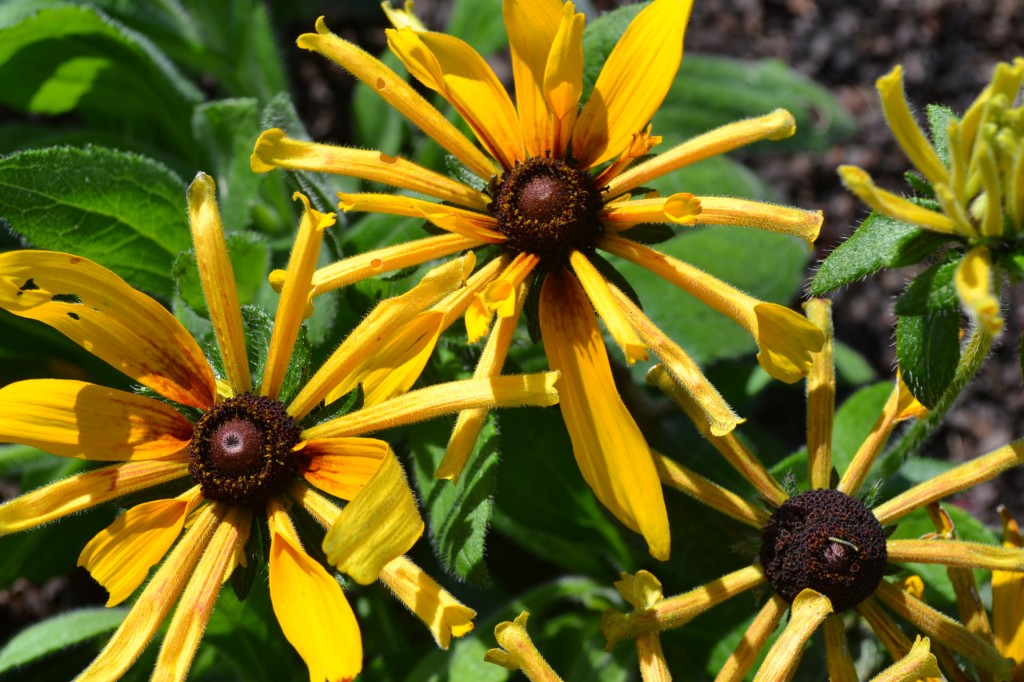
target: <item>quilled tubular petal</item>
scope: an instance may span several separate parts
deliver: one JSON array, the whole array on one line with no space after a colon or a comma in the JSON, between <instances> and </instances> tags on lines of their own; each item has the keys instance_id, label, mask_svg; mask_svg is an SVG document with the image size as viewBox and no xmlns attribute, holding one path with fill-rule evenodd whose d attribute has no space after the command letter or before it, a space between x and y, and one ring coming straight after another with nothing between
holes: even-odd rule
<instances>
[{"instance_id":1,"label":"quilled tubular petal","mask_svg":"<svg viewBox=\"0 0 1024 682\"><path fill-rule=\"evenodd\" d=\"M400 556L385 564L380 575L380 579L402 603L406 605L429 629L436 643L443 649L448 650L452 637L460 637L472 631L475 612L459 602L428 575L405 556Z\"/></svg>"},{"instance_id":2,"label":"quilled tubular petal","mask_svg":"<svg viewBox=\"0 0 1024 682\"><path fill-rule=\"evenodd\" d=\"M755 677L755 682L780 682L791 679L802 656L805 644L816 629L833 610L828 598L809 589L805 589L795 598L791 608L790 620L783 632L769 651Z\"/></svg>"}]
</instances>

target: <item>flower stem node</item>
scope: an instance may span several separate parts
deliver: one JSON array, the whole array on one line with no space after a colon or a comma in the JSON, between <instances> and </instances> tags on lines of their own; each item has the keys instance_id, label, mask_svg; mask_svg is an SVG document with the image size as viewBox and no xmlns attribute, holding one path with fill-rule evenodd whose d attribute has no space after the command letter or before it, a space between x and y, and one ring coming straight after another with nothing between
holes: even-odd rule
<instances>
[{"instance_id":1,"label":"flower stem node","mask_svg":"<svg viewBox=\"0 0 1024 682\"><path fill-rule=\"evenodd\" d=\"M868 508L859 500L832 489L816 489L792 497L776 511L763 530L760 560L769 582L779 595L791 602L803 589L810 588L828 597L837 613L852 608L872 594L883 577L887 560L886 539L882 526Z\"/></svg>"}]
</instances>

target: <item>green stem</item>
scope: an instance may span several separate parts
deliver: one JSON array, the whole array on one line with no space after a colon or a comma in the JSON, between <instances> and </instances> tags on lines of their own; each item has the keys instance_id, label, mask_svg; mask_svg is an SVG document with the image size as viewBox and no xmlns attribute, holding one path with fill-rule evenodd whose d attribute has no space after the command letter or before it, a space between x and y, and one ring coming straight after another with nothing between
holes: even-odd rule
<instances>
[{"instance_id":1,"label":"green stem","mask_svg":"<svg viewBox=\"0 0 1024 682\"><path fill-rule=\"evenodd\" d=\"M880 462L882 478L890 477L909 456L917 452L932 435L967 383L976 375L991 347L994 338L980 325L975 325L971 336L962 353L954 378L934 408L930 410L925 418L915 421L892 446Z\"/></svg>"}]
</instances>

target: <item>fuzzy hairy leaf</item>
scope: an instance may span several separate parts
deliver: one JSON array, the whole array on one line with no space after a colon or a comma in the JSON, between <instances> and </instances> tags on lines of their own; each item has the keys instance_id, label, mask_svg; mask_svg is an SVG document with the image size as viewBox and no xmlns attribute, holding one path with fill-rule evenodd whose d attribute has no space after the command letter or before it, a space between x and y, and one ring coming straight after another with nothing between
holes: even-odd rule
<instances>
[{"instance_id":1,"label":"fuzzy hairy leaf","mask_svg":"<svg viewBox=\"0 0 1024 682\"><path fill-rule=\"evenodd\" d=\"M915 397L928 408L934 407L954 378L960 355L959 333L960 329L960 312L954 309L934 311L919 315L904 315L899 317L897 327L897 358L902 377Z\"/></svg>"},{"instance_id":2,"label":"fuzzy hairy leaf","mask_svg":"<svg viewBox=\"0 0 1024 682\"><path fill-rule=\"evenodd\" d=\"M63 649L110 632L117 628L129 611L125 606L120 608L88 608L67 612L53 617L29 627L12 638L0 651L0 673L4 673L13 669L44 657L56 654Z\"/></svg>"}]
</instances>

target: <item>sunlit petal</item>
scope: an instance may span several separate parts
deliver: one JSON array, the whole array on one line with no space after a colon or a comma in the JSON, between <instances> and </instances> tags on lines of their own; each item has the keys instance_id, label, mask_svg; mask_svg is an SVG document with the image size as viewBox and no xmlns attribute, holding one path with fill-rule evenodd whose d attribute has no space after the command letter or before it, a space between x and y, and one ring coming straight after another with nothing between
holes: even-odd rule
<instances>
[{"instance_id":1,"label":"sunlit petal","mask_svg":"<svg viewBox=\"0 0 1024 682\"><path fill-rule=\"evenodd\" d=\"M275 614L287 639L296 649L308 667L311 680L320 681L352 680L362 669L362 645L359 627L354 614L337 581L316 561L305 552L289 517L281 503L272 498L268 504L268 522L271 539L269 562L269 580L271 600Z\"/></svg>"},{"instance_id":2,"label":"sunlit petal","mask_svg":"<svg viewBox=\"0 0 1024 682\"><path fill-rule=\"evenodd\" d=\"M683 225L695 225L702 210L701 202L690 193L677 193L665 198L640 199L609 204L600 213L601 220L613 230L623 231L640 223L671 223Z\"/></svg>"},{"instance_id":3,"label":"sunlit petal","mask_svg":"<svg viewBox=\"0 0 1024 682\"><path fill-rule=\"evenodd\" d=\"M553 117L554 133L549 141L551 153L555 158L562 158L567 150L576 121L579 101L582 94L583 55L582 38L585 22L583 13L576 13L572 2L566 2L562 8L562 17L548 55L544 73L544 98Z\"/></svg>"},{"instance_id":4,"label":"sunlit petal","mask_svg":"<svg viewBox=\"0 0 1024 682\"><path fill-rule=\"evenodd\" d=\"M995 336L1002 330L1003 319L1000 315L1000 303L993 290L993 271L991 254L988 248L981 246L975 246L964 256L957 268L954 277L954 282L959 298L970 315L982 325L990 335Z\"/></svg>"},{"instance_id":5,"label":"sunlit petal","mask_svg":"<svg viewBox=\"0 0 1024 682\"><path fill-rule=\"evenodd\" d=\"M835 402L836 381L833 352L833 331L830 300L812 299L805 304L807 318L824 334L824 344L820 352L813 355L811 371L807 375L807 435L808 467L811 489L829 488L833 469L831 452Z\"/></svg>"},{"instance_id":6,"label":"sunlit petal","mask_svg":"<svg viewBox=\"0 0 1024 682\"><path fill-rule=\"evenodd\" d=\"M748 628L734 651L722 666L714 682L739 682L745 678L765 646L770 636L776 629L783 616L788 610L788 604L776 594L772 594Z\"/></svg>"},{"instance_id":7,"label":"sunlit petal","mask_svg":"<svg viewBox=\"0 0 1024 682\"><path fill-rule=\"evenodd\" d=\"M781 682L791 679L803 654L805 644L818 627L833 610L828 598L810 589L804 589L795 598L791 607L789 623L769 651L754 678L755 682Z\"/></svg>"},{"instance_id":8,"label":"sunlit petal","mask_svg":"<svg viewBox=\"0 0 1024 682\"><path fill-rule=\"evenodd\" d=\"M907 103L903 88L902 66L898 65L875 83L880 95L884 113L892 133L905 154L931 184L949 183L949 174L923 132L914 120Z\"/></svg>"},{"instance_id":9,"label":"sunlit petal","mask_svg":"<svg viewBox=\"0 0 1024 682\"><path fill-rule=\"evenodd\" d=\"M767 524L771 515L761 507L751 504L738 495L718 485L697 473L653 450L659 475L665 484L688 495L726 515L759 530Z\"/></svg>"},{"instance_id":10,"label":"sunlit petal","mask_svg":"<svg viewBox=\"0 0 1024 682\"><path fill-rule=\"evenodd\" d=\"M682 58L684 34L693 0L656 0L635 17L605 62L592 91L578 118L572 138L572 153L581 167L591 167L617 156L626 148L634 134L642 130L660 106L674 79Z\"/></svg>"},{"instance_id":11,"label":"sunlit petal","mask_svg":"<svg viewBox=\"0 0 1024 682\"><path fill-rule=\"evenodd\" d=\"M645 361L649 358L646 347L640 339L603 276L581 252L573 250L570 255L570 264L587 296L609 333L623 351L627 364L632 364L637 361Z\"/></svg>"},{"instance_id":12,"label":"sunlit petal","mask_svg":"<svg viewBox=\"0 0 1024 682\"><path fill-rule=\"evenodd\" d=\"M668 560L670 548L670 531L659 478L649 449L639 429L624 405L615 386L603 340L594 314L584 291L569 272L557 269L545 278L540 297L540 321L545 351L550 366L563 374L558 388L562 414L572 441L574 455L584 478L604 505L626 525L644 536L653 557Z\"/></svg>"},{"instance_id":13,"label":"sunlit petal","mask_svg":"<svg viewBox=\"0 0 1024 682\"><path fill-rule=\"evenodd\" d=\"M460 637L472 631L475 611L463 605L421 569L404 556L400 556L385 564L379 578L406 607L410 609L429 629L436 643L443 649L448 650L452 637Z\"/></svg>"},{"instance_id":14,"label":"sunlit petal","mask_svg":"<svg viewBox=\"0 0 1024 682\"><path fill-rule=\"evenodd\" d=\"M915 682L927 678L941 679L941 673L934 655L930 652L930 639L918 636L907 655L872 679L872 682Z\"/></svg>"},{"instance_id":15,"label":"sunlit petal","mask_svg":"<svg viewBox=\"0 0 1024 682\"><path fill-rule=\"evenodd\" d=\"M924 539L889 539L886 544L888 559L893 562L929 563L960 567L981 568L991 570L1024 572L1024 549L1013 547L999 547L959 540L951 541L943 541Z\"/></svg>"},{"instance_id":16,"label":"sunlit petal","mask_svg":"<svg viewBox=\"0 0 1024 682\"><path fill-rule=\"evenodd\" d=\"M200 348L178 321L156 301L129 286L126 282L105 268L81 257L57 252L17 250L0 254L0 306L18 316L40 321L54 328L82 347L133 379L176 402L204 409L214 404L216 394L213 374Z\"/></svg>"},{"instance_id":17,"label":"sunlit petal","mask_svg":"<svg viewBox=\"0 0 1024 682\"><path fill-rule=\"evenodd\" d=\"M376 580L385 565L410 549L423 532L424 524L402 468L394 454L389 450L377 470L359 494L345 507L324 538L323 549L329 563L362 584L368 584Z\"/></svg>"},{"instance_id":18,"label":"sunlit petal","mask_svg":"<svg viewBox=\"0 0 1024 682\"><path fill-rule=\"evenodd\" d=\"M0 441L30 445L60 456L103 461L122 461L164 458L180 455L187 447L192 435L192 424L168 404L142 396L83 382L68 380L39 379L12 383L0 388Z\"/></svg>"},{"instance_id":19,"label":"sunlit petal","mask_svg":"<svg viewBox=\"0 0 1024 682\"><path fill-rule=\"evenodd\" d=\"M700 225L729 225L753 228L765 231L792 235L798 237L811 244L817 239L823 222L823 213L819 211L810 211L767 203L732 198L700 196L696 200L700 202L701 210L694 223Z\"/></svg>"},{"instance_id":20,"label":"sunlit petal","mask_svg":"<svg viewBox=\"0 0 1024 682\"><path fill-rule=\"evenodd\" d=\"M376 439L355 437L308 440L296 456L302 475L313 486L333 496L349 501L355 498L378 469L389 450L388 443Z\"/></svg>"},{"instance_id":21,"label":"sunlit petal","mask_svg":"<svg viewBox=\"0 0 1024 682\"><path fill-rule=\"evenodd\" d=\"M425 219L444 230L483 241L498 243L505 241L504 235L496 231L497 221L493 216L405 196L386 194L351 194L339 193L340 202L338 206L346 212L353 211L391 214Z\"/></svg>"},{"instance_id":22,"label":"sunlit petal","mask_svg":"<svg viewBox=\"0 0 1024 682\"><path fill-rule=\"evenodd\" d=\"M948 215L920 206L908 200L877 187L866 172L856 166L839 166L838 171L845 186L873 209L893 218L944 234L953 234L957 232L954 222Z\"/></svg>"},{"instance_id":23,"label":"sunlit petal","mask_svg":"<svg viewBox=\"0 0 1024 682\"><path fill-rule=\"evenodd\" d=\"M1024 614L1024 573L1017 571L992 571L992 627L997 647L1002 655L1014 658L1018 663L1019 669L1024 662L1024 619L1021 614ZM1005 507L1000 506L999 511L1003 525L1003 548L1020 549L1023 545L1018 524Z\"/></svg>"},{"instance_id":24,"label":"sunlit petal","mask_svg":"<svg viewBox=\"0 0 1024 682\"><path fill-rule=\"evenodd\" d=\"M531 157L543 156L546 151L554 149L554 123L545 100L543 90L544 76L549 54L561 21L563 5L559 0L509 0L503 3L503 14L509 42L517 108L521 122L526 151Z\"/></svg>"},{"instance_id":25,"label":"sunlit petal","mask_svg":"<svg viewBox=\"0 0 1024 682\"><path fill-rule=\"evenodd\" d=\"M506 621L498 623L494 631L494 637L501 648L493 648L487 651L484 656L485 661L510 670L522 671L527 679L545 682L555 682L560 679L538 650L527 632L526 627L529 614L525 610L513 621Z\"/></svg>"}]
</instances>

